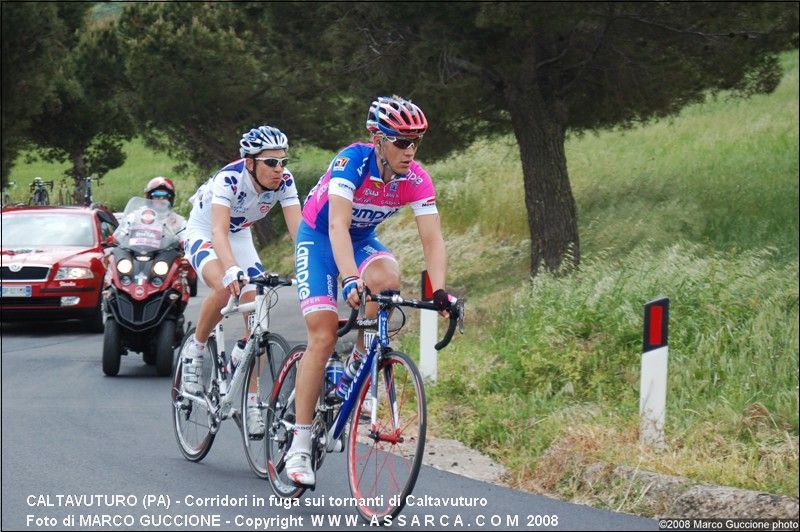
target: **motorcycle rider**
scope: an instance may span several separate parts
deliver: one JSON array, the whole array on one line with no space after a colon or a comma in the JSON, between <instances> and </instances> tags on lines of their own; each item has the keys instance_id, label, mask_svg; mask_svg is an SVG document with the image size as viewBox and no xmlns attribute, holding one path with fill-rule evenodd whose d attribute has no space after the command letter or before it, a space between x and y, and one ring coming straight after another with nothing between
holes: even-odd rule
<instances>
[{"instance_id":1,"label":"motorcycle rider","mask_svg":"<svg viewBox=\"0 0 800 532\"><path fill-rule=\"evenodd\" d=\"M183 233L186 227L186 219L172 210L176 194L174 183L168 178L162 176L158 176L151 179L144 188L144 194L147 199L157 201L167 201L170 207L169 212L163 220L164 226L175 235L182 244L183 238ZM119 226L113 235L113 242L115 243L128 234L132 224L138 220L140 216L140 212L129 213L121 222ZM149 207L144 206L139 210L148 208Z\"/></svg>"}]
</instances>

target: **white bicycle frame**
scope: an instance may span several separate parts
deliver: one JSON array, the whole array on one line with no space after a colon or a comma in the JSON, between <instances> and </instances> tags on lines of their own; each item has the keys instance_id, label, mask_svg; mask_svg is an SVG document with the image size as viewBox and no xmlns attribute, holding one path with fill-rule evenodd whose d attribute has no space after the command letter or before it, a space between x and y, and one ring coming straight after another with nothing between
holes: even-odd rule
<instances>
[{"instance_id":1,"label":"white bicycle frame","mask_svg":"<svg viewBox=\"0 0 800 532\"><path fill-rule=\"evenodd\" d=\"M250 332L244 350L244 356L237 366L239 370L234 372L233 379L228 382L228 375L226 371L221 375L218 371L215 379L211 381L212 389L215 382L218 386L220 400L218 406L214 405L209 391L205 392L202 397L186 394L183 398L203 405L215 422L210 424L212 433L216 433L222 420L229 418L236 414L240 413L234 404L235 399L241 397L244 384L246 371L255 353L255 345L263 332L269 331L269 297L266 293L261 295L257 294L254 302L239 304L237 297L231 296L227 305L220 311L224 319L235 314L244 314L253 313L248 318ZM216 360L212 361L218 369L225 367L225 342L223 325L221 320L215 327L215 333L217 348ZM243 430L247 433L246 416L241 415ZM256 374L256 386L260 396L260 377Z\"/></svg>"}]
</instances>

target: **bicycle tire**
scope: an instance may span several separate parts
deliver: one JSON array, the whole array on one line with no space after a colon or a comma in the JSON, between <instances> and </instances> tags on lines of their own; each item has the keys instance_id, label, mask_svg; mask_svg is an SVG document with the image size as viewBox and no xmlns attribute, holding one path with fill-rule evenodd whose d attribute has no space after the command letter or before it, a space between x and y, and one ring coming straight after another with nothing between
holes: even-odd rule
<instances>
[{"instance_id":1,"label":"bicycle tire","mask_svg":"<svg viewBox=\"0 0 800 532\"><path fill-rule=\"evenodd\" d=\"M173 413L172 417L174 430L179 449L185 458L190 461L199 462L209 453L217 432L212 429L212 424L208 411L195 401L185 401L177 402L181 387L182 369L182 363L180 355L186 342L191 340L196 328L192 328L186 334L173 364L171 399ZM214 362L216 355L216 345L215 340L212 336L208 341L204 358L203 373L207 390L216 375L216 366Z\"/></svg>"},{"instance_id":2,"label":"bicycle tire","mask_svg":"<svg viewBox=\"0 0 800 532\"><path fill-rule=\"evenodd\" d=\"M392 351L385 354L378 367L379 380L377 394L379 404L374 433L370 418L370 404L366 404L372 378L368 376L359 393L357 403L351 416L348 437L347 459L348 479L352 496L363 503L356 506L360 516L369 523L375 519L395 518L404 507L406 499L413 489L421 467L424 451L427 421L426 404L423 381L414 362L404 353ZM395 423L392 413L396 413L399 423Z\"/></svg>"},{"instance_id":3,"label":"bicycle tire","mask_svg":"<svg viewBox=\"0 0 800 532\"><path fill-rule=\"evenodd\" d=\"M262 419L266 427L266 412L275 379L282 363L291 350L286 339L276 333L267 333L262 338L262 343L266 344L261 355L252 359L247 371L245 383L242 390L241 413L244 421L240 424L243 444L246 458L251 469L258 477L264 479L268 478L266 452L267 438L255 439L250 439L247 433L246 421L249 384L259 362L261 368L259 380L259 402L262 414Z\"/></svg>"},{"instance_id":4,"label":"bicycle tire","mask_svg":"<svg viewBox=\"0 0 800 532\"><path fill-rule=\"evenodd\" d=\"M281 421L285 420L294 424L294 403L288 400L294 390L297 371L297 365L306 349L306 345L298 345L290 351L282 363L273 387L267 409L266 434L266 460L269 482L273 491L277 496L285 498L299 498L307 488L295 486L291 480L285 475L284 461L285 455L291 445L292 435Z\"/></svg>"}]
</instances>

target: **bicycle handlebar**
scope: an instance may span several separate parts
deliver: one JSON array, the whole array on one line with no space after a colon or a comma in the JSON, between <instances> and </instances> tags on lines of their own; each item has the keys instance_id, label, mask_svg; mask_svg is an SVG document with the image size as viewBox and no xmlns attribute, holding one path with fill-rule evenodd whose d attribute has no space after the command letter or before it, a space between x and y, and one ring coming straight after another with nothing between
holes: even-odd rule
<instances>
[{"instance_id":1,"label":"bicycle handlebar","mask_svg":"<svg viewBox=\"0 0 800 532\"><path fill-rule=\"evenodd\" d=\"M281 277L277 274L269 273L258 277L252 278L247 277L244 272L240 272L237 278L240 285L252 284L268 288L274 288L282 286L296 286L297 282L294 278ZM220 312L224 314L228 313L234 309L238 303L238 297L231 295L225 307Z\"/></svg>"},{"instance_id":2,"label":"bicycle handlebar","mask_svg":"<svg viewBox=\"0 0 800 532\"><path fill-rule=\"evenodd\" d=\"M337 336L341 337L349 332L355 324L367 298L371 300L387 306L403 306L428 310L439 311L439 308L432 302L410 299L405 299L396 293L390 293L372 294L366 288L364 294L362 294L360 307L356 309L352 309L349 319L345 325L337 330ZM462 300L456 300L450 304L448 310L450 314L448 329L442 339L434 346L436 350L440 350L447 346L451 340L457 326L461 327L460 330L463 334L464 304ZM364 320L373 322L376 320Z\"/></svg>"}]
</instances>

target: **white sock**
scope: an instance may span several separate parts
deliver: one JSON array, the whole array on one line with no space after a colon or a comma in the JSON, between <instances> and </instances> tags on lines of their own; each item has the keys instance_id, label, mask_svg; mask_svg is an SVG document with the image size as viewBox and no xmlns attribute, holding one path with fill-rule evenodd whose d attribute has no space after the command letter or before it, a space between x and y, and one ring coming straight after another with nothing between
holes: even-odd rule
<instances>
[{"instance_id":1,"label":"white sock","mask_svg":"<svg viewBox=\"0 0 800 532\"><path fill-rule=\"evenodd\" d=\"M258 397L257 393L251 392L248 393L247 406L249 407L254 406L258 406Z\"/></svg>"},{"instance_id":2,"label":"white sock","mask_svg":"<svg viewBox=\"0 0 800 532\"><path fill-rule=\"evenodd\" d=\"M198 351L204 351L206 347L207 341L202 343L197 340L196 336L193 335L193 340Z\"/></svg>"},{"instance_id":3,"label":"white sock","mask_svg":"<svg viewBox=\"0 0 800 532\"><path fill-rule=\"evenodd\" d=\"M296 452L301 451L309 453L311 452L311 443L312 425L303 425L295 424L293 431L294 435L291 447L289 452Z\"/></svg>"}]
</instances>

